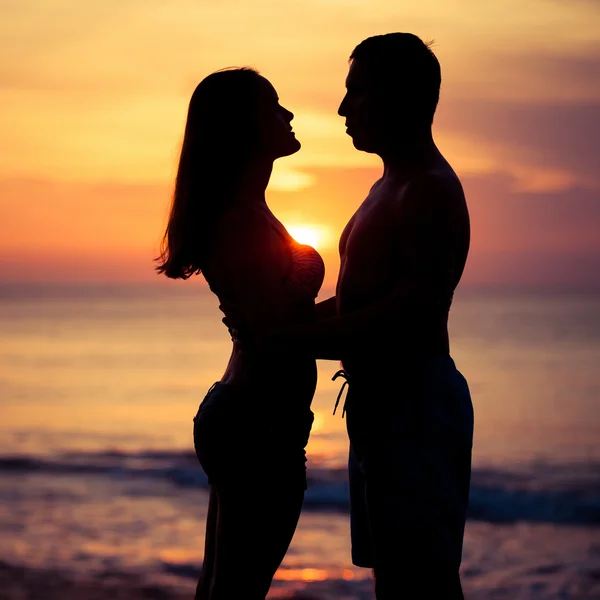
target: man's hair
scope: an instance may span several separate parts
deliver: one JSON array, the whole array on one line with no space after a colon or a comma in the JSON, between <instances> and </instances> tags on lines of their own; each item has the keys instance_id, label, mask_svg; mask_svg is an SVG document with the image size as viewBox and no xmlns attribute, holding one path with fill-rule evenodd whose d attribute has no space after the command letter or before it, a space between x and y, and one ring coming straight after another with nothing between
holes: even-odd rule
<instances>
[{"instance_id":1,"label":"man's hair","mask_svg":"<svg viewBox=\"0 0 600 600\"><path fill-rule=\"evenodd\" d=\"M381 91L395 99L401 97L402 104L406 105L416 119L425 120L431 125L438 102L441 82L441 69L437 58L431 49L432 42L426 43L414 34L397 32L369 37L356 46L350 57L350 61L359 61L367 69L370 87Z\"/></svg>"}]
</instances>

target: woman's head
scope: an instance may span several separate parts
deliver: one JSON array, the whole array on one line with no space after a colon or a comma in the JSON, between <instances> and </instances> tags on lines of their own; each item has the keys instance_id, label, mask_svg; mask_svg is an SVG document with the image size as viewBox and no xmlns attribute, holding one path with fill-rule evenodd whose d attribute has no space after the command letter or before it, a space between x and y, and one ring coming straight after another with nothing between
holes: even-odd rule
<instances>
[{"instance_id":1,"label":"woman's head","mask_svg":"<svg viewBox=\"0 0 600 600\"><path fill-rule=\"evenodd\" d=\"M292 154L301 148L289 125L294 115L279 105L277 94L271 84L255 70L248 68L235 68L214 72L201 81L192 95L189 106L170 215L157 271L173 278L186 278L201 271L202 255L216 218L234 202L250 167L258 162L271 162L280 157Z\"/></svg>"},{"instance_id":2,"label":"woman's head","mask_svg":"<svg viewBox=\"0 0 600 600\"><path fill-rule=\"evenodd\" d=\"M218 71L206 77L196 88L190 101L182 152L189 148L199 159L211 154L228 162L235 168L235 162L264 157L272 160L296 152L300 147L291 130L290 123L294 115L279 105L277 93L269 81L251 68L237 68Z\"/></svg>"}]
</instances>

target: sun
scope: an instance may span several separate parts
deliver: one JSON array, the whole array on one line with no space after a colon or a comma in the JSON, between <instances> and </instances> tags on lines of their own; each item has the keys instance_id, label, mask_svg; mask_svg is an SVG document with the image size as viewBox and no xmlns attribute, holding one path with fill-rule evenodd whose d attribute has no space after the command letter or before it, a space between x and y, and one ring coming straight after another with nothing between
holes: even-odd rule
<instances>
[{"instance_id":1,"label":"sun","mask_svg":"<svg viewBox=\"0 0 600 600\"><path fill-rule=\"evenodd\" d=\"M313 248L317 248L322 245L326 236L322 227L311 225L293 225L288 227L287 228L289 233L296 241L302 244L306 244L312 246Z\"/></svg>"}]
</instances>

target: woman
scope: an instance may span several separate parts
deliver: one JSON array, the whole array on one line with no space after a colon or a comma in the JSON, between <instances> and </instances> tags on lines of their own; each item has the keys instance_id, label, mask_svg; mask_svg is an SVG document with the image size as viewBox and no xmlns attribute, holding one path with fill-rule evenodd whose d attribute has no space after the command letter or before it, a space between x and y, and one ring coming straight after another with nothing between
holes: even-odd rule
<instances>
[{"instance_id":1,"label":"woman","mask_svg":"<svg viewBox=\"0 0 600 600\"><path fill-rule=\"evenodd\" d=\"M220 302L224 315L243 326L248 335L264 336L281 326L314 321L314 300L324 279L323 260L313 248L296 243L269 209L264 196L275 159L295 153L301 148L290 126L293 114L281 106L273 86L253 69L229 69L210 74L197 87L191 98L170 216L157 270L168 277L185 279L201 272ZM316 360L290 346L250 348L234 342L229 362L221 379L210 388L194 420L194 442L198 458L209 478L210 492L203 568L195 600L264 599L296 529L306 487L305 449L313 419L310 407L317 381Z\"/></svg>"}]
</instances>

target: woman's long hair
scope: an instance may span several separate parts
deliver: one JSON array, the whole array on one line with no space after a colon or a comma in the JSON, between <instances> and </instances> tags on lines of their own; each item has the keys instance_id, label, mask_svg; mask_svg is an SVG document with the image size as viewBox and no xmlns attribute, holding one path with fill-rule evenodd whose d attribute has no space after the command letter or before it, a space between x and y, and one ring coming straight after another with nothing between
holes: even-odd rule
<instances>
[{"instance_id":1,"label":"woman's long hair","mask_svg":"<svg viewBox=\"0 0 600 600\"><path fill-rule=\"evenodd\" d=\"M197 86L190 101L169 219L163 239L156 270L170 278L186 279L202 270L205 252L218 218L234 202L244 172L258 141L257 109L259 73L251 68L231 68L212 73Z\"/></svg>"}]
</instances>

